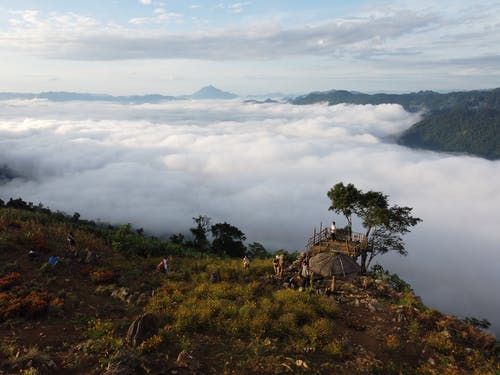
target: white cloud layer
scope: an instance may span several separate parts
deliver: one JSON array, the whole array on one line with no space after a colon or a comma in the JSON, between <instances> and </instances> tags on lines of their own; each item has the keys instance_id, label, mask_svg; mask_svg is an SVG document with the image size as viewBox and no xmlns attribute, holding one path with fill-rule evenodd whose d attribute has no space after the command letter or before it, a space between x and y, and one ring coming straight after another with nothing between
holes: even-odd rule
<instances>
[{"instance_id":1,"label":"white cloud layer","mask_svg":"<svg viewBox=\"0 0 500 375\"><path fill-rule=\"evenodd\" d=\"M423 222L407 237L409 258L385 256L384 263L410 281L427 304L463 316L470 315L489 318L498 333L500 304L497 288L500 278L498 271L500 234L498 230L500 199L500 163L477 158L411 150L382 141L418 120L419 115L406 113L399 105L362 106L336 105L295 106L286 104L245 104L238 101L185 101L138 105L123 105L108 103L54 103L43 101L2 101L0 105L0 165L4 164L24 176L0 186L0 198L19 197L71 213L78 211L85 218L122 223L129 222L157 233L188 231L193 216L205 214L217 221L228 221L245 232L250 242L257 241L269 248L302 249L314 226L332 220L326 193L337 181L350 182L365 190L372 189L389 194L392 203L412 206Z\"/></svg>"}]
</instances>

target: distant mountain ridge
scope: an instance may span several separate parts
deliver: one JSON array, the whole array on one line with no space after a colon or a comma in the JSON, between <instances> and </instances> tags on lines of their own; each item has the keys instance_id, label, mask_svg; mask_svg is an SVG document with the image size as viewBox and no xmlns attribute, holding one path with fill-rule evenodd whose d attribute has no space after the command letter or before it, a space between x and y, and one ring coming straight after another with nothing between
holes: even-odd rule
<instances>
[{"instance_id":1,"label":"distant mountain ridge","mask_svg":"<svg viewBox=\"0 0 500 375\"><path fill-rule=\"evenodd\" d=\"M345 103L354 104L371 104L375 105L389 103L400 104L406 110L410 112L424 111L424 116L423 120L415 124L396 139L398 143L409 147L426 149L435 151L465 153L493 160L500 160L500 88L488 90L464 91L442 94L431 91L421 91L416 93L402 94L372 94L356 93L344 90L333 90L325 92L315 92L295 98L290 102L300 105L326 102L330 105Z\"/></svg>"},{"instance_id":2,"label":"distant mountain ridge","mask_svg":"<svg viewBox=\"0 0 500 375\"><path fill-rule=\"evenodd\" d=\"M42 99L58 102L75 101L99 101L140 104L147 103L158 103L163 101L184 100L188 100L193 99L198 100L213 99L224 100L237 98L239 96L229 92L223 91L211 85L202 88L196 92L190 95L174 96L156 94L121 96L115 96L106 94L80 93L60 91L55 92L27 93L4 92L0 93L0 100L4 100L21 99L25 100Z\"/></svg>"},{"instance_id":3,"label":"distant mountain ridge","mask_svg":"<svg viewBox=\"0 0 500 375\"><path fill-rule=\"evenodd\" d=\"M205 100L206 99L221 99L223 100L234 99L238 97L238 95L229 92L223 91L211 85L210 85L200 89L200 90L190 95L188 98L193 99Z\"/></svg>"}]
</instances>

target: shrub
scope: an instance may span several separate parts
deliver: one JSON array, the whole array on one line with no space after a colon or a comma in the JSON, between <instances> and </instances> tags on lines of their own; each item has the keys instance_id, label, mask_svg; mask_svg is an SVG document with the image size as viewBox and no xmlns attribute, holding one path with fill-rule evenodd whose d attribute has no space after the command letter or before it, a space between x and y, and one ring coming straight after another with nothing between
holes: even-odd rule
<instances>
[{"instance_id":1,"label":"shrub","mask_svg":"<svg viewBox=\"0 0 500 375\"><path fill-rule=\"evenodd\" d=\"M163 336L159 334L157 334L148 338L141 343L138 349L144 353L147 353L152 352L158 349L164 342Z\"/></svg>"},{"instance_id":2,"label":"shrub","mask_svg":"<svg viewBox=\"0 0 500 375\"><path fill-rule=\"evenodd\" d=\"M393 352L399 349L400 345L400 341L397 336L393 334L390 334L385 337L385 347L387 351L392 352Z\"/></svg>"},{"instance_id":3,"label":"shrub","mask_svg":"<svg viewBox=\"0 0 500 375\"><path fill-rule=\"evenodd\" d=\"M347 343L346 339L342 338L337 338L332 341L324 346L323 351L328 354L332 355L335 359L339 360L343 358L345 355L347 344Z\"/></svg>"},{"instance_id":4,"label":"shrub","mask_svg":"<svg viewBox=\"0 0 500 375\"><path fill-rule=\"evenodd\" d=\"M452 353L456 349L454 345L450 339L449 335L446 334L446 332L438 332L434 331L426 335L422 341L426 344L432 347L438 351L443 354L448 354Z\"/></svg>"},{"instance_id":5,"label":"shrub","mask_svg":"<svg viewBox=\"0 0 500 375\"><path fill-rule=\"evenodd\" d=\"M370 269L369 276L386 281L393 289L399 292L410 291L411 289L410 285L396 274L392 274L388 271L383 268L380 264L376 264Z\"/></svg>"},{"instance_id":6,"label":"shrub","mask_svg":"<svg viewBox=\"0 0 500 375\"><path fill-rule=\"evenodd\" d=\"M49 306L48 299L48 294L45 292L38 293L36 292L32 292L26 297L25 297L22 304L24 309L24 314L28 317L32 318L37 317L43 315L47 312Z\"/></svg>"},{"instance_id":7,"label":"shrub","mask_svg":"<svg viewBox=\"0 0 500 375\"><path fill-rule=\"evenodd\" d=\"M115 276L114 272L111 270L99 270L91 272L90 277L93 282L99 284L103 284L110 283L114 280Z\"/></svg>"},{"instance_id":8,"label":"shrub","mask_svg":"<svg viewBox=\"0 0 500 375\"><path fill-rule=\"evenodd\" d=\"M415 296L413 292L409 290L404 292L401 298L399 299L398 303L403 306L406 306L415 308L422 312L426 309L425 305L424 305L419 297Z\"/></svg>"},{"instance_id":9,"label":"shrub","mask_svg":"<svg viewBox=\"0 0 500 375\"><path fill-rule=\"evenodd\" d=\"M0 290L4 291L9 289L14 286L20 284L21 280L21 274L17 272L13 272L1 278L0 279Z\"/></svg>"},{"instance_id":10,"label":"shrub","mask_svg":"<svg viewBox=\"0 0 500 375\"><path fill-rule=\"evenodd\" d=\"M120 338L115 338L113 334L113 324L109 321L98 319L88 321L87 330L87 335L88 339L84 346L84 350L89 353L98 354L102 354L106 359L123 345L123 340Z\"/></svg>"}]
</instances>

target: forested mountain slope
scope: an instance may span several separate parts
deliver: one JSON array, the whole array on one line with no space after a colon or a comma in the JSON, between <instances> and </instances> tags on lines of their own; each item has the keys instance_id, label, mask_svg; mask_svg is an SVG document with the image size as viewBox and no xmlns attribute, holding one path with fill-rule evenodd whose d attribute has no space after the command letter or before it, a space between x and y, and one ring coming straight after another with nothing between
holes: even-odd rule
<instances>
[{"instance_id":1,"label":"forested mountain slope","mask_svg":"<svg viewBox=\"0 0 500 375\"><path fill-rule=\"evenodd\" d=\"M399 143L406 146L446 152L468 153L489 159L495 160L500 158L500 88L492 90L467 91L442 94L431 91L421 91L416 93L402 94L371 94L357 93L341 90L334 90L326 92L318 92L298 97L291 102L295 104L310 104L320 102L327 102L331 105L343 103L360 104L375 104L391 103L400 104L406 110L411 112L423 111L424 117L422 121L414 125L398 138Z\"/></svg>"}]
</instances>

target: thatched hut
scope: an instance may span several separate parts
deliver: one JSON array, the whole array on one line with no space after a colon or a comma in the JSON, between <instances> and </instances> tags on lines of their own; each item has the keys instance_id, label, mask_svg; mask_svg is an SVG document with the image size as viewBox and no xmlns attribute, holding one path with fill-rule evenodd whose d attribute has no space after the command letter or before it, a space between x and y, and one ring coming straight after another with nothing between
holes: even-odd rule
<instances>
[{"instance_id":1,"label":"thatched hut","mask_svg":"<svg viewBox=\"0 0 500 375\"><path fill-rule=\"evenodd\" d=\"M361 269L359 265L349 256L345 254L333 252L323 252L325 253L320 253L312 257L309 261L310 270L314 273L324 277L339 276L345 276L349 274L359 274Z\"/></svg>"}]
</instances>

